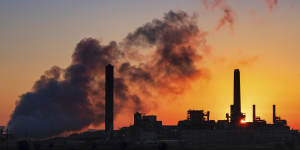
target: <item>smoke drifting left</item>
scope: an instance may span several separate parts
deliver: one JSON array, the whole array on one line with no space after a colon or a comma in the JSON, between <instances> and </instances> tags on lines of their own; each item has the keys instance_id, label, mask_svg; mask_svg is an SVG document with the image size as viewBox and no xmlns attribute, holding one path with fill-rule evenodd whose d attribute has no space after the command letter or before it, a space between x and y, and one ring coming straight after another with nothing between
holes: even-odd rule
<instances>
[{"instance_id":1,"label":"smoke drifting left","mask_svg":"<svg viewBox=\"0 0 300 150\"><path fill-rule=\"evenodd\" d=\"M32 91L22 94L19 100L8 124L9 131L19 136L46 137L54 136L69 132L80 131L86 128L90 125L98 125L104 123L104 77L105 65L110 63L114 65L116 69L115 84L116 102L115 100L115 114L117 114L125 108L131 108L131 112L138 111L146 111L152 108L147 105L150 102L158 102L164 99L165 95L175 95L184 92L194 79L203 77L206 73L203 69L198 67L202 59L201 49L206 49L205 42L206 33L201 31L197 25L195 16L191 16L182 11L170 11L165 14L163 19L156 19L138 28L127 36L120 44L113 41L107 45L102 45L98 40L91 38L87 38L80 41L77 45L72 57L72 62L70 66L64 69L55 66L45 72L34 85ZM133 58L131 54L145 58L141 61ZM161 96L159 100L154 100L157 95Z\"/></svg>"}]
</instances>

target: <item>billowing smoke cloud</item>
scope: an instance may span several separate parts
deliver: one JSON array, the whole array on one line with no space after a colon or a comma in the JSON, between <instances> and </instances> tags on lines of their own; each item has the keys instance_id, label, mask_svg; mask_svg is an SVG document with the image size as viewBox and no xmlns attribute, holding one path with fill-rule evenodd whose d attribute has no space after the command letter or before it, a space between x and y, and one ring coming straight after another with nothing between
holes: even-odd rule
<instances>
[{"instance_id":1,"label":"billowing smoke cloud","mask_svg":"<svg viewBox=\"0 0 300 150\"><path fill-rule=\"evenodd\" d=\"M116 114L125 108L129 108L133 111L146 111L150 107L145 107L148 102L158 102L164 100L164 96L169 95L175 95L184 92L193 80L200 77L206 73L198 66L202 59L201 48L205 48L205 39L206 33L200 31L197 25L195 16L191 16L182 11L171 11L166 13L163 19L155 19L151 22L147 23L128 35L120 44L112 42L107 45L103 45L97 40L90 38L83 39L77 45L72 57L72 64L64 70L56 66L45 72L34 85L32 91L26 93L21 96L19 100L8 124L9 131L14 134L20 136L47 137L69 132L80 131L91 125L98 125L104 122L104 93L105 65L112 64L115 66L115 108ZM133 58L130 54L147 58L142 60ZM160 95L160 99L156 100L155 95Z\"/></svg>"},{"instance_id":2,"label":"billowing smoke cloud","mask_svg":"<svg viewBox=\"0 0 300 150\"><path fill-rule=\"evenodd\" d=\"M21 136L31 136L42 137L51 136L66 132L77 131L93 123L98 123L103 122L103 113L104 103L100 100L104 98L104 91L103 80L104 68L106 64L113 63L121 55L117 49L117 44L113 42L106 46L101 46L97 40L91 39L84 39L78 44L72 57L72 64L64 70L57 67L53 67L43 75L41 77L35 84L31 92L26 93L21 96L13 113L9 122L8 126L11 133Z\"/></svg>"},{"instance_id":3,"label":"billowing smoke cloud","mask_svg":"<svg viewBox=\"0 0 300 150\"><path fill-rule=\"evenodd\" d=\"M154 20L137 29L135 32L129 34L124 41L129 48L136 46L140 46L144 48L148 48L153 47L155 50L148 63L140 64L138 68L132 68L129 64L121 65L131 69L123 74L125 76L129 74L129 78L135 76L134 80L138 82L141 79L150 83L155 87L160 87L160 93L162 89L167 90L167 92L177 93L181 93L186 86L184 83L189 84L188 80L195 79L193 78L198 77L203 74L200 69L196 67L196 63L202 61L202 56L198 53L198 49L205 43L205 39L206 33L200 31L196 23L194 16L190 17L184 12L177 13L170 11L164 18L164 20Z\"/></svg>"},{"instance_id":4,"label":"billowing smoke cloud","mask_svg":"<svg viewBox=\"0 0 300 150\"><path fill-rule=\"evenodd\" d=\"M265 1L267 4L269 8L269 11L272 12L274 8L276 8L278 4L278 0L265 0Z\"/></svg>"},{"instance_id":5,"label":"billowing smoke cloud","mask_svg":"<svg viewBox=\"0 0 300 150\"><path fill-rule=\"evenodd\" d=\"M232 9L226 2L226 0L202 0L202 3L205 9L206 8L208 10L212 10L219 9L223 11L223 15L220 19L218 24L216 28L216 30L220 30L223 26L228 24L229 25L231 30L233 31L234 27L235 20L235 16Z\"/></svg>"}]
</instances>

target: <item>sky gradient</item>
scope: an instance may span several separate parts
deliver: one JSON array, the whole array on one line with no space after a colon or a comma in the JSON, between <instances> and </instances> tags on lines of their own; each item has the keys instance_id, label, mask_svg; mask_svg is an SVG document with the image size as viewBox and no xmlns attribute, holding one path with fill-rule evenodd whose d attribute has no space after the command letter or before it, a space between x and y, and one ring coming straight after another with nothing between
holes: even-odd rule
<instances>
[{"instance_id":1,"label":"sky gradient","mask_svg":"<svg viewBox=\"0 0 300 150\"><path fill-rule=\"evenodd\" d=\"M299 40L300 28L300 3L295 0L280 0L277 7L270 11L264 0L229 0L228 3L234 11L235 19L233 30L226 25L218 31L215 30L222 12L217 10L209 11L204 8L200 0L166 0L162 1L154 0L131 0L127 1L119 0L84 1L78 0L48 0L44 1L32 0L21 1L13 0L1 0L0 5L0 68L0 125L6 125L20 95L31 90L33 84L44 72L55 65L63 68L69 65L71 61L71 56L77 43L83 38L92 37L107 43L113 40L119 42L130 32L132 32L138 27L155 18L162 18L164 14L170 10L183 10L191 14L195 12L198 16L198 24L200 29L208 33L207 43L211 46L211 50L200 65L208 70L209 76L205 79L200 79L194 82L190 88L183 94L171 100L162 101L159 107L150 111L149 114L156 114L164 124L176 124L178 120L186 119L186 110L191 109L202 109L211 111L211 119L217 120L225 118L225 113L229 112L230 106L233 102L233 68L240 68L241 74L242 112L247 113L246 121L252 121L252 104L256 104L257 114L271 124L272 118L272 105L277 104L277 114L287 121L292 128L300 129L299 111L300 105L300 69L300 44ZM133 123L133 114L117 116L116 128ZM102 125L96 128L102 128Z\"/></svg>"}]
</instances>

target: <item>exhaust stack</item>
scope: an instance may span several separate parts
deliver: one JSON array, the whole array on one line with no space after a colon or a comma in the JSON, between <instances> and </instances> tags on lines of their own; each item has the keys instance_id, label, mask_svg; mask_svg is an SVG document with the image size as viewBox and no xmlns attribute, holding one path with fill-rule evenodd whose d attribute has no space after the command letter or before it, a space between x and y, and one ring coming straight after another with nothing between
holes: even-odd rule
<instances>
[{"instance_id":1,"label":"exhaust stack","mask_svg":"<svg viewBox=\"0 0 300 150\"><path fill-rule=\"evenodd\" d=\"M105 131L108 135L112 135L111 134L113 130L113 109L114 101L113 103L114 89L114 70L113 65L109 64L108 64L105 69L106 69L105 80Z\"/></svg>"},{"instance_id":2,"label":"exhaust stack","mask_svg":"<svg viewBox=\"0 0 300 150\"><path fill-rule=\"evenodd\" d=\"M254 104L253 106L253 122L257 121L256 120L256 108Z\"/></svg>"},{"instance_id":3,"label":"exhaust stack","mask_svg":"<svg viewBox=\"0 0 300 150\"><path fill-rule=\"evenodd\" d=\"M233 128L239 128L241 120L243 119L243 114L241 112L241 101L240 84L240 73L239 69L235 69L234 72L234 102L232 106L231 104L231 123Z\"/></svg>"},{"instance_id":4,"label":"exhaust stack","mask_svg":"<svg viewBox=\"0 0 300 150\"><path fill-rule=\"evenodd\" d=\"M276 105L274 103L273 108L273 124L277 123L276 122Z\"/></svg>"}]
</instances>

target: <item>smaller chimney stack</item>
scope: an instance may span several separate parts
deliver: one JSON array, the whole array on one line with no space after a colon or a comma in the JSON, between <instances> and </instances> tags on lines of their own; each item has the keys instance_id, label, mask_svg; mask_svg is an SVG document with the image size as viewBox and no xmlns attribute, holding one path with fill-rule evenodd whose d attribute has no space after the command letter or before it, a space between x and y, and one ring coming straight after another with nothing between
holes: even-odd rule
<instances>
[{"instance_id":1,"label":"smaller chimney stack","mask_svg":"<svg viewBox=\"0 0 300 150\"><path fill-rule=\"evenodd\" d=\"M210 119L210 111L208 111L207 114L207 121L211 120Z\"/></svg>"},{"instance_id":2,"label":"smaller chimney stack","mask_svg":"<svg viewBox=\"0 0 300 150\"><path fill-rule=\"evenodd\" d=\"M273 104L273 124L277 123L276 122L276 106L277 105Z\"/></svg>"},{"instance_id":3,"label":"smaller chimney stack","mask_svg":"<svg viewBox=\"0 0 300 150\"><path fill-rule=\"evenodd\" d=\"M253 106L253 122L257 121L256 120L256 108L254 104Z\"/></svg>"}]
</instances>

